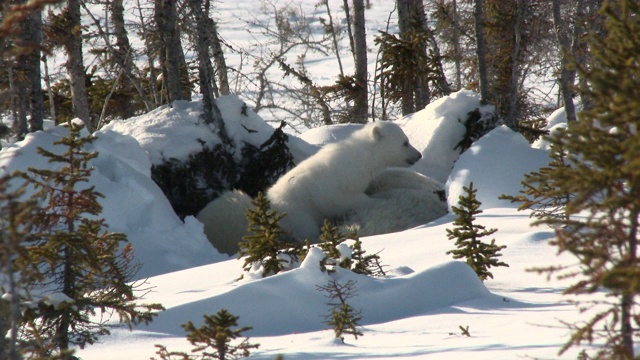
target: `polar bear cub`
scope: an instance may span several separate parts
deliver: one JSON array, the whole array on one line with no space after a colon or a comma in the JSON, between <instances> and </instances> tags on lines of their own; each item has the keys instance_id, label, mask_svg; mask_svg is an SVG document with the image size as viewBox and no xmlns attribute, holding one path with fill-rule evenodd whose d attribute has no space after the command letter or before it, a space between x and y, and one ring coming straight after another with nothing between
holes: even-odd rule
<instances>
[{"instance_id":1,"label":"polar bear cub","mask_svg":"<svg viewBox=\"0 0 640 360\"><path fill-rule=\"evenodd\" d=\"M355 207L340 221L343 228L349 231L357 230L359 236L368 236L401 231L431 222L447 214L448 208L443 184L426 176L409 169L394 168L385 170L370 183L365 192L374 200L373 205L362 207Z\"/></svg>"},{"instance_id":2,"label":"polar bear cub","mask_svg":"<svg viewBox=\"0 0 640 360\"><path fill-rule=\"evenodd\" d=\"M345 140L327 145L282 176L266 193L273 209L287 214L280 222L282 229L295 239L303 242L306 238L316 243L324 219L335 219L342 218L356 208L360 209L372 206L376 200L367 195L365 191L372 180L388 167L407 167L418 161L422 154L411 145L407 137L399 126L390 122L377 122L367 124ZM237 191L228 191L207 205L196 217L204 224L204 230L209 240L219 251L232 254L238 251L238 243L246 233L247 221L244 215L250 201L247 194Z\"/></svg>"},{"instance_id":3,"label":"polar bear cub","mask_svg":"<svg viewBox=\"0 0 640 360\"><path fill-rule=\"evenodd\" d=\"M281 220L281 227L296 239L316 241L319 235L319 231L325 219L332 219L342 216L354 208L360 208L372 205L373 201L365 192L371 181L387 167L407 167L418 161L422 154L411 145L407 137L398 125L390 122L376 122L369 124L358 130L344 141L328 144L312 156L303 161L279 179L266 193L274 209L288 214Z\"/></svg>"}]
</instances>

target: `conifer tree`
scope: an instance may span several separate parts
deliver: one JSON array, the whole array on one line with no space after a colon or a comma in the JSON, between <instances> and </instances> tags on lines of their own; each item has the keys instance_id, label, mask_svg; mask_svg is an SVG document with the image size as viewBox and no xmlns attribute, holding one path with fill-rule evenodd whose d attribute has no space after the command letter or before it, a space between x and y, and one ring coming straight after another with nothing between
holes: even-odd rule
<instances>
[{"instance_id":1,"label":"conifer tree","mask_svg":"<svg viewBox=\"0 0 640 360\"><path fill-rule=\"evenodd\" d=\"M357 235L354 244L350 246L352 250L351 256L353 263L351 270L355 273L371 276L385 276L386 274L380 261L380 257L378 253L374 254L366 254L366 251L362 249L362 243Z\"/></svg>"},{"instance_id":2,"label":"conifer tree","mask_svg":"<svg viewBox=\"0 0 640 360\"><path fill-rule=\"evenodd\" d=\"M506 247L506 245L499 246L495 244L495 238L489 243L482 242L481 238L495 233L498 229L492 229L486 230L484 226L475 224L475 216L483 212L480 209L481 202L476 199L476 195L477 189L473 189L473 182L467 187L462 187L466 194L459 197L458 203L459 207L452 206L452 210L457 216L453 223L454 229L446 229L449 240L455 239L456 250L447 251L447 254L452 254L454 259L464 258L469 266L475 271L481 281L494 277L488 268L499 266L508 266L505 262L498 261L497 257L502 256L498 252Z\"/></svg>"},{"instance_id":3,"label":"conifer tree","mask_svg":"<svg viewBox=\"0 0 640 360\"><path fill-rule=\"evenodd\" d=\"M321 232L320 238L321 242L319 246L326 255L320 265L323 271L327 270L327 265L336 266L347 269L359 274L374 276L385 275L384 271L380 262L380 256L377 254L365 255L366 251L362 249L362 244L356 232L344 236L337 227L331 225L329 221L325 219ZM339 249L338 246L349 239L353 239L354 243L348 246L350 255L345 257ZM330 268L328 272L333 272Z\"/></svg>"},{"instance_id":4,"label":"conifer tree","mask_svg":"<svg viewBox=\"0 0 640 360\"><path fill-rule=\"evenodd\" d=\"M238 257L246 256L243 267L247 272L256 264L262 267L262 276L264 277L278 273L285 269L284 263L288 261L281 256L283 253L289 257L291 262L297 260L299 250L294 244L290 243L285 240L286 233L280 228L279 221L287 214L278 214L276 210L271 210L270 203L268 199L261 193L251 202L256 209L248 209L246 214L249 221L249 231L253 234L245 236L239 244L239 250Z\"/></svg>"},{"instance_id":5,"label":"conifer tree","mask_svg":"<svg viewBox=\"0 0 640 360\"><path fill-rule=\"evenodd\" d=\"M81 136L84 124L69 122L69 137L64 137L53 144L63 146L64 152L59 154L39 148L39 153L53 163L62 164L59 168L52 170L30 169L30 174L24 177L37 189L45 202L38 213L39 223L28 243L25 256L18 256L15 261L20 266L40 274L42 280L33 283L32 295L41 297L38 306L25 311L23 317L23 334L26 339L44 339L53 345L53 349L35 349L34 355L42 357L56 354L64 358L70 358L69 350L76 346L83 347L96 341L99 336L109 334L107 322L109 316L93 317L97 313L116 315L120 322L130 327L135 323L149 323L154 315L153 311L163 309L159 304L138 304L139 297L134 291L139 284L130 282L137 268L132 264L133 251L124 234L107 232L104 218L99 218L102 208L98 200L102 195L91 186L82 186L87 182L93 170L88 163L99 155L95 152L89 152L84 148L95 139L91 136Z\"/></svg>"},{"instance_id":6,"label":"conifer tree","mask_svg":"<svg viewBox=\"0 0 640 360\"><path fill-rule=\"evenodd\" d=\"M238 328L238 322L239 317L232 314L227 309L222 309L213 315L204 315L204 324L197 329L191 321L181 325L187 333L186 337L194 347L191 352L200 354L196 356L191 356L183 352L172 352L162 345L156 345L157 353L161 360L169 360L178 359L182 360L199 359L206 360L215 359L224 360L250 356L249 350L258 348L260 344L252 344L247 337L235 346L230 343L243 335L241 334L253 328L248 326Z\"/></svg>"},{"instance_id":7,"label":"conifer tree","mask_svg":"<svg viewBox=\"0 0 640 360\"><path fill-rule=\"evenodd\" d=\"M30 284L39 279L37 272L30 270L16 262L17 257L26 256L25 245L29 236L29 232L38 221L37 214L37 204L34 197L25 199L26 183L14 189L10 185L13 180L19 177L21 173L15 172L0 178L0 292L5 295L0 300L0 335L0 359L7 359L12 360L21 358L19 354L28 346L19 340L19 326L24 302L29 301L29 291Z\"/></svg>"},{"instance_id":8,"label":"conifer tree","mask_svg":"<svg viewBox=\"0 0 640 360\"><path fill-rule=\"evenodd\" d=\"M533 223L551 226L556 229L555 238L551 243L562 253L568 252L577 258L577 264L572 266L555 266L538 270L558 277L575 279L575 283L565 289L565 294L584 295L577 302L585 313L586 303L602 305L589 320L579 323L567 324L572 331L572 335L560 352L585 342L600 342L595 359L635 359L634 342L640 323L637 301L640 290L640 258L637 253L640 221L640 107L640 36L640 4L635 0L605 1L602 11L606 16L606 35L604 39L593 36L590 40L593 62L587 67L573 64L587 83L576 89L579 94L588 96L593 102L591 107L581 113L577 120L569 123L566 132L552 134L549 138L550 143L565 151L568 166L555 167L525 180L525 184L537 188L542 183L553 184L538 197L542 199L552 199L571 194L565 206L567 217L543 216ZM588 300L587 294L606 290L607 301Z\"/></svg>"},{"instance_id":9,"label":"conifer tree","mask_svg":"<svg viewBox=\"0 0 640 360\"><path fill-rule=\"evenodd\" d=\"M211 316L204 315L204 325L197 329L191 321L181 325L187 333L187 338L193 346L197 346L191 352L202 352L203 356L207 358L224 360L227 359L234 359L238 357L246 357L250 356L249 349L258 348L260 344L251 344L247 337L239 345L231 345L231 341L240 337L242 333L252 329L252 326L238 327L238 322L239 317L232 314L225 309L222 309L215 314ZM213 352L206 352L207 348L215 351Z\"/></svg>"},{"instance_id":10,"label":"conifer tree","mask_svg":"<svg viewBox=\"0 0 640 360\"><path fill-rule=\"evenodd\" d=\"M340 267L350 269L352 262L351 257L341 258L343 257L338 247L338 245L345 241L346 237L341 233L337 227L332 226L330 222L325 219L321 232L320 238L321 242L318 246L323 250L325 257L321 263L322 271L327 270L327 265Z\"/></svg>"},{"instance_id":11,"label":"conifer tree","mask_svg":"<svg viewBox=\"0 0 640 360\"><path fill-rule=\"evenodd\" d=\"M524 179L521 183L523 188L518 196L505 195L501 195L500 199L510 200L513 202L520 202L519 210L523 210L527 209L532 210L531 216L541 219L551 217L562 219L568 219L568 215L565 210L565 205L575 196L564 190L556 191L557 189L554 179L547 178L549 174L562 168L571 166L567 162L567 152L562 148L562 144L552 144L549 153L551 160L548 166L544 167L525 175ZM560 133L564 133L564 130L556 130Z\"/></svg>"},{"instance_id":12,"label":"conifer tree","mask_svg":"<svg viewBox=\"0 0 640 360\"><path fill-rule=\"evenodd\" d=\"M358 336L364 335L358 328L360 327L359 321L362 319L361 315L361 311L357 310L348 304L347 300L357 295L355 287L356 281L350 280L344 284L340 284L336 279L331 279L327 285L321 286L317 286L317 290L328 292L325 296L330 301L326 304L331 307L331 313L325 317L326 323L334 329L335 337L340 339L344 344L344 334L353 335L356 340Z\"/></svg>"}]
</instances>

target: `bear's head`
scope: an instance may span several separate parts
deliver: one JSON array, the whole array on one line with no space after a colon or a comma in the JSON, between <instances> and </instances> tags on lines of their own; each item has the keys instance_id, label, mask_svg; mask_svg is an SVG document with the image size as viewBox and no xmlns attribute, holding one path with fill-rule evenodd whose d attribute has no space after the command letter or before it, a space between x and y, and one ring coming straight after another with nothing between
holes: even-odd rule
<instances>
[{"instance_id":1,"label":"bear's head","mask_svg":"<svg viewBox=\"0 0 640 360\"><path fill-rule=\"evenodd\" d=\"M378 150L376 155L385 158L386 166L393 167L407 167L412 165L418 161L422 156L420 152L411 145L408 138L401 128L397 124L386 121L379 121L368 125L371 138L373 139L375 146Z\"/></svg>"}]
</instances>

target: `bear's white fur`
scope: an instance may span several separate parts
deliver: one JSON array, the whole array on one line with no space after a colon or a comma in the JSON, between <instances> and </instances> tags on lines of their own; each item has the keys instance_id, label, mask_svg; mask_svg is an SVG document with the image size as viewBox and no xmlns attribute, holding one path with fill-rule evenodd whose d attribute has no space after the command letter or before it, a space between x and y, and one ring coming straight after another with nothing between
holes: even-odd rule
<instances>
[{"instance_id":1,"label":"bear's white fur","mask_svg":"<svg viewBox=\"0 0 640 360\"><path fill-rule=\"evenodd\" d=\"M442 184L428 177L409 169L401 169L397 168L385 170L371 182L366 190L367 194L375 200L371 206L361 207L354 207L341 222L345 232L349 230L356 230L361 237L400 231L430 222L445 215L448 210L444 188Z\"/></svg>"},{"instance_id":2,"label":"bear's white fur","mask_svg":"<svg viewBox=\"0 0 640 360\"><path fill-rule=\"evenodd\" d=\"M398 125L390 122L377 122L368 124L343 141L327 145L315 154L303 161L279 179L267 192L267 198L271 201L272 207L287 214L281 221L282 228L295 238L300 240L309 239L313 242L319 235L319 231L325 219L332 219L342 216L355 207L366 207L374 202L365 192L370 182L385 169L389 167L410 166L421 158L421 154L410 145L407 137Z\"/></svg>"},{"instance_id":3,"label":"bear's white fur","mask_svg":"<svg viewBox=\"0 0 640 360\"><path fill-rule=\"evenodd\" d=\"M217 250L221 253L232 255L238 252L238 243L247 232L248 224L246 217L246 210L252 206L250 197L244 192L237 190L224 192L217 198L208 204L197 214L196 218L204 224L204 233Z\"/></svg>"},{"instance_id":4,"label":"bear's white fur","mask_svg":"<svg viewBox=\"0 0 640 360\"><path fill-rule=\"evenodd\" d=\"M372 180L389 167L408 167L421 158L421 154L410 145L407 137L398 125L390 122L377 122L365 125L343 141L326 145L315 154L303 161L279 179L266 193L274 210L287 214L280 222L282 229L295 239L317 241L320 229L325 219L335 220L342 217L356 209L365 209L372 206L379 201L365 192ZM205 232L215 248L230 254L237 251L237 243L246 232L247 222L244 214L250 199L245 193L235 191L226 193L206 206L196 217L205 225Z\"/></svg>"}]
</instances>

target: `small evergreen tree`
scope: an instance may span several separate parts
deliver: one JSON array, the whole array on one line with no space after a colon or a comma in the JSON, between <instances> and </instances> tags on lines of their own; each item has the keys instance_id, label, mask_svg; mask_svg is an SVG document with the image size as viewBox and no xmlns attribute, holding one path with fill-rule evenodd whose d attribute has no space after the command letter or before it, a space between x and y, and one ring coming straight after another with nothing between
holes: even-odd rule
<instances>
[{"instance_id":1,"label":"small evergreen tree","mask_svg":"<svg viewBox=\"0 0 640 360\"><path fill-rule=\"evenodd\" d=\"M91 136L80 137L84 124L69 122L69 136L56 141L53 145L61 145L66 149L61 155L39 148L38 152L52 163L62 163L61 167L54 170L30 169L31 174L24 176L38 191L45 203L38 213L39 223L28 243L24 254L18 254L14 261L19 266L40 275L40 281L32 283L32 295L40 297L37 307L31 308L23 313L23 335L26 340L44 340L54 346L35 350L33 355L42 357L56 354L64 358L70 358L69 350L74 346L83 347L96 341L99 336L109 334L107 317L93 317L97 312L114 314L129 327L137 323L149 323L154 315L153 311L163 309L159 304L138 304L134 288L140 284L130 283L136 269L132 262L133 251L124 234L107 232L104 218L99 218L102 208L98 201L102 195L91 186L82 188L82 183L88 182L93 169L88 163L99 154L86 151L84 147L95 139Z\"/></svg>"},{"instance_id":2,"label":"small evergreen tree","mask_svg":"<svg viewBox=\"0 0 640 360\"><path fill-rule=\"evenodd\" d=\"M349 235L343 235L337 227L331 225L329 221L325 219L321 232L320 238L321 242L319 246L326 255L320 265L323 271L327 270L327 265L334 267L336 266L347 269L359 274L374 276L380 275L384 276L385 274L380 263L380 256L377 254L365 255L366 251L362 249L362 244L356 231ZM349 239L353 239L354 243L349 246L349 256L345 256L339 249L339 245ZM333 270L329 269L330 273Z\"/></svg>"},{"instance_id":3,"label":"small evergreen tree","mask_svg":"<svg viewBox=\"0 0 640 360\"><path fill-rule=\"evenodd\" d=\"M249 221L249 225L248 229L251 235L244 236L242 241L239 244L239 250L238 257L246 256L243 267L245 271L250 271L254 265L258 265L262 267L262 276L264 277L278 273L285 269L284 263L289 261L283 258L283 254L289 257L290 264L298 258L299 248L294 244L290 243L285 240L286 233L280 229L279 221L287 214L278 214L276 210L271 210L270 203L268 199L260 192L252 202L254 209L248 209L246 214Z\"/></svg>"},{"instance_id":4,"label":"small evergreen tree","mask_svg":"<svg viewBox=\"0 0 640 360\"><path fill-rule=\"evenodd\" d=\"M325 316L326 323L333 328L336 338L339 338L344 344L344 334L351 335L357 340L358 336L363 336L362 332L358 330L359 322L362 318L361 311L355 309L346 301L358 294L355 288L356 281L350 280L344 284L340 284L336 279L331 279L327 285L321 286L317 286L317 290L326 292L325 297L329 299L327 305L331 307L331 311L329 315Z\"/></svg>"},{"instance_id":5,"label":"small evergreen tree","mask_svg":"<svg viewBox=\"0 0 640 360\"><path fill-rule=\"evenodd\" d=\"M321 229L321 234L319 238L322 242L318 246L323 250L325 257L321 263L321 268L323 271L327 270L327 265L341 267L347 269L351 268L352 261L350 256L343 259L343 255L337 247L346 240L346 237L341 233L337 227L332 226L330 222L325 219L324 223Z\"/></svg>"},{"instance_id":6,"label":"small evergreen tree","mask_svg":"<svg viewBox=\"0 0 640 360\"><path fill-rule=\"evenodd\" d=\"M506 245L499 246L495 244L495 239L491 239L491 243L484 243L480 238L496 233L497 229L493 229L485 230L485 227L474 223L475 216L483 212L479 209L481 202L477 200L475 195L478 190L473 188L473 181L468 187L462 187L466 194L465 196L460 196L458 203L459 207L452 206L452 210L457 216L453 223L455 227L453 230L447 229L447 236L449 240L456 239L456 250L447 251L447 254L452 254L454 259L464 258L469 266L473 269L482 281L486 280L488 277L493 278L489 268L497 266L508 266L505 262L498 261L497 257L502 256L498 252L506 247Z\"/></svg>"},{"instance_id":7,"label":"small evergreen tree","mask_svg":"<svg viewBox=\"0 0 640 360\"><path fill-rule=\"evenodd\" d=\"M221 360L234 359L241 357L247 357L251 354L248 350L258 348L260 344L251 344L247 337L235 346L230 343L240 337L242 333L252 329L252 327L248 326L237 328L239 316L235 316L225 309L222 309L213 315L204 315L204 325L198 328L190 321L181 325L187 333L186 337L194 347L191 351L193 353L200 353L197 357L193 357L183 352L170 352L164 345L156 345L157 353L161 360L187 360L199 358L203 360L217 359Z\"/></svg>"},{"instance_id":8,"label":"small evergreen tree","mask_svg":"<svg viewBox=\"0 0 640 360\"><path fill-rule=\"evenodd\" d=\"M351 270L355 273L371 276L385 276L386 274L380 261L380 256L377 254L366 254L366 251L362 249L362 241L356 236L355 242L350 246L352 250L351 256L353 263Z\"/></svg>"},{"instance_id":9,"label":"small evergreen tree","mask_svg":"<svg viewBox=\"0 0 640 360\"><path fill-rule=\"evenodd\" d=\"M551 243L562 253L568 252L576 257L577 263L572 266L555 266L536 270L565 279L575 279L575 283L565 289L565 294L582 295L577 303L584 314L598 305L597 310L589 320L567 324L573 334L559 352L584 343L601 342L594 359L634 359L634 337L637 337L640 324L637 302L640 291L640 258L638 252L640 221L640 106L640 37L640 4L634 0L615 1L605 1L601 12L606 15L606 36L602 39L591 37L592 61L588 69L574 63L586 83L577 88L578 94L592 99L592 106L581 113L577 120L568 123L566 132L552 134L548 139L553 146L565 150L567 166L553 167L525 179L525 186L544 190L534 200L550 201L571 194L565 205L566 216L559 217L543 213L534 224L554 227L556 237ZM589 300L587 295L606 290L607 301ZM580 356L588 356L584 350Z\"/></svg>"},{"instance_id":10,"label":"small evergreen tree","mask_svg":"<svg viewBox=\"0 0 640 360\"><path fill-rule=\"evenodd\" d=\"M191 352L201 352L207 358L224 360L250 356L249 349L258 348L260 344L251 344L247 337L239 345L231 345L230 342L241 336L242 333L252 329L252 327L248 326L238 328L238 322L239 317L232 314L225 309L222 309L215 314L211 316L204 315L204 325L197 329L191 321L181 325L187 333L187 338L193 346L197 346ZM215 352L206 352L210 347Z\"/></svg>"}]
</instances>

